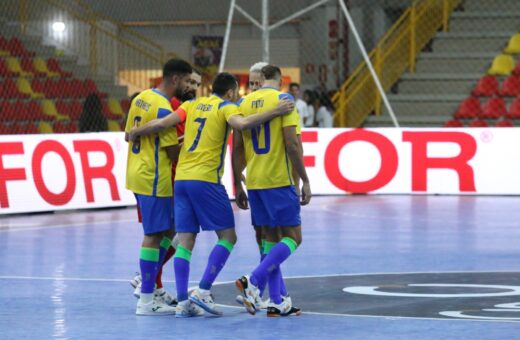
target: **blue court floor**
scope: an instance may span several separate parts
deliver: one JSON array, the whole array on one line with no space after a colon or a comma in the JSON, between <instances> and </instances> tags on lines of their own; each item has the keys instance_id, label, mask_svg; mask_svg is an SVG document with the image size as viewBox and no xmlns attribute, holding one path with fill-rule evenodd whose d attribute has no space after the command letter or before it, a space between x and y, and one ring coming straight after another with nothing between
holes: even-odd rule
<instances>
[{"instance_id":1,"label":"blue court floor","mask_svg":"<svg viewBox=\"0 0 520 340\"><path fill-rule=\"evenodd\" d=\"M346 196L342 197L314 197L310 205L302 210L303 244L282 267L294 304L303 308L301 317L269 318L261 314L251 316L232 302L236 294L232 281L253 269L259 258L248 212L236 210L238 242L214 289L216 302L221 303L225 316L177 319L172 316L148 317L134 315L136 303L129 281L138 269L138 254L142 233L133 208L2 217L0 223L0 339L231 339L317 339L496 339L517 337L520 329L520 197L427 196ZM214 234L201 233L193 253L191 274L192 286L200 278L208 255L217 240ZM165 289L175 293L171 263L164 274Z\"/></svg>"}]
</instances>

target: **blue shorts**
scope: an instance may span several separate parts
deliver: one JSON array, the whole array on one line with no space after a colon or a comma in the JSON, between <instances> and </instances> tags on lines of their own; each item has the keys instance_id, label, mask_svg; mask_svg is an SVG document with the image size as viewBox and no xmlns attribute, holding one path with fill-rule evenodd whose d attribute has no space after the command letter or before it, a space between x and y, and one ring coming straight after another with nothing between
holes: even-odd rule
<instances>
[{"instance_id":1,"label":"blue shorts","mask_svg":"<svg viewBox=\"0 0 520 340\"><path fill-rule=\"evenodd\" d=\"M141 213L142 223L145 235L148 235L166 231L173 230L174 226L173 221L173 197L161 197L149 196L138 194L134 194L136 198L139 209Z\"/></svg>"},{"instance_id":2,"label":"blue shorts","mask_svg":"<svg viewBox=\"0 0 520 340\"><path fill-rule=\"evenodd\" d=\"M233 213L230 201L224 186L223 185L194 180L177 180L174 185L175 199L176 232L198 233L201 229L207 231L217 231L235 227Z\"/></svg>"},{"instance_id":3,"label":"blue shorts","mask_svg":"<svg viewBox=\"0 0 520 340\"><path fill-rule=\"evenodd\" d=\"M255 226L267 226L272 227L297 226L301 226L300 211L300 206L299 199L294 186L283 187L268 189L262 189L248 190L248 195L251 211L252 224Z\"/></svg>"}]
</instances>

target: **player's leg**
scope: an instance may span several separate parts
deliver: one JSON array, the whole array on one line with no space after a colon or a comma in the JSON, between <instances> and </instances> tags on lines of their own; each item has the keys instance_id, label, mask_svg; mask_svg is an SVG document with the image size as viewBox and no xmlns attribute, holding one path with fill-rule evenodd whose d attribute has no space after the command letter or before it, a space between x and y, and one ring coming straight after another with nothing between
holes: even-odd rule
<instances>
[{"instance_id":1,"label":"player's leg","mask_svg":"<svg viewBox=\"0 0 520 340\"><path fill-rule=\"evenodd\" d=\"M267 282L272 272L292 254L301 242L300 209L298 197L293 186L289 187L261 190L257 190L257 194L271 217L273 226L281 225L291 227L282 227L282 240L274 245L260 265L255 268L250 276L244 276L236 281L237 287L244 292L245 297L251 302L258 294L258 286ZM272 234L270 240L277 240ZM273 285L278 286L278 295L279 293L279 286L273 281ZM287 312L283 309L282 313ZM247 310L251 313L251 309Z\"/></svg>"},{"instance_id":2,"label":"player's leg","mask_svg":"<svg viewBox=\"0 0 520 340\"><path fill-rule=\"evenodd\" d=\"M191 192L192 196L192 200L197 202L195 208L196 213L202 229L206 231L215 231L218 237L218 241L210 254L205 271L199 283L199 288L193 291L190 299L202 308L208 312L217 315L223 314L215 308L215 304L211 295L210 290L215 280L227 261L236 242L236 238L234 219L232 208L224 186L217 184L205 182L199 182L195 184L196 191Z\"/></svg>"},{"instance_id":3,"label":"player's leg","mask_svg":"<svg viewBox=\"0 0 520 340\"><path fill-rule=\"evenodd\" d=\"M140 297L137 305L136 314L143 315L174 314L175 309L169 307L158 303L154 298L155 281L159 264L160 250L160 244L165 232L171 229L170 222L171 210L171 206L169 198L138 195L138 203L140 207L142 215L144 234L142 245L140 252L140 267L142 280Z\"/></svg>"},{"instance_id":4,"label":"player's leg","mask_svg":"<svg viewBox=\"0 0 520 340\"><path fill-rule=\"evenodd\" d=\"M177 300L172 296L163 288L162 277L163 269L165 265L173 256L175 252L175 248L171 245L175 235L174 229L175 221L174 216L174 212L173 197L171 203L172 205L172 214L171 221L172 229L164 233L163 239L161 240L160 255L159 266L157 275L156 280L156 291L155 289L156 298L167 305L174 306L177 304Z\"/></svg>"},{"instance_id":5,"label":"player's leg","mask_svg":"<svg viewBox=\"0 0 520 340\"><path fill-rule=\"evenodd\" d=\"M175 214L177 222L176 225L177 238L179 242L173 260L178 302L176 309L176 318L182 318L200 315L200 310L189 300L188 291L190 264L193 248L195 243L196 235L199 231L199 222L195 213L193 202L191 201L188 193L190 189L190 181L175 181Z\"/></svg>"}]
</instances>

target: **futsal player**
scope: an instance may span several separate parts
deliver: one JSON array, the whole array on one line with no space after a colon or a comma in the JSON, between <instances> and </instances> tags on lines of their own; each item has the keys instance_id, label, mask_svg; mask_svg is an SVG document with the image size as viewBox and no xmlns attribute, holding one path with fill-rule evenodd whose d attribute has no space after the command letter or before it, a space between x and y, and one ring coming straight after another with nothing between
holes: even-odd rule
<instances>
[{"instance_id":1,"label":"futsal player","mask_svg":"<svg viewBox=\"0 0 520 340\"><path fill-rule=\"evenodd\" d=\"M213 94L208 97L203 97L185 103L175 112L162 119L156 120L133 130L130 135L131 141L142 135L157 132L175 125L187 118L184 143L181 149L175 185L175 203L176 227L179 244L174 257L174 265L177 289L178 304L176 308L176 318L197 316L194 306L198 305L209 313L220 315L211 296L210 289L217 276L225 264L236 242L233 213L229 199L221 180L225 155L230 128L241 130L252 128L276 117L292 111L295 105L290 101L283 101L269 111L246 118L242 117L235 102L238 96L238 83L230 73L219 73L213 83ZM188 283L191 257L197 234L200 229L217 232L218 240L209 257L207 266L197 289L188 298Z\"/></svg>"},{"instance_id":2,"label":"futsal player","mask_svg":"<svg viewBox=\"0 0 520 340\"><path fill-rule=\"evenodd\" d=\"M298 112L294 109L290 114L276 118L248 131L242 131L247 168L246 181L253 223L258 225L267 226L266 237L267 255L251 274L242 277L236 281L237 287L244 297L244 305L250 314L255 314L257 309L255 302L259 295L258 287L269 283L270 300L267 311L268 316L284 316L300 312L293 309L290 299L284 299L281 294L279 266L294 252L301 242L300 202L293 182L291 165L295 168L299 178L303 180L301 205L307 205L311 198L310 184L305 169L296 130L299 120ZM245 97L240 103L240 111L246 117L253 117L277 105L279 101L290 96L279 91L281 84L281 71L277 66L268 65L261 69L264 80L263 87ZM235 171L235 184L237 204L242 208L247 207L247 197ZM281 227L282 238L280 241L277 227Z\"/></svg>"},{"instance_id":3,"label":"futsal player","mask_svg":"<svg viewBox=\"0 0 520 340\"><path fill-rule=\"evenodd\" d=\"M134 193L142 215L142 224L144 232L144 236L140 253L140 269L142 276L142 286L136 310L136 315L150 315L173 314L175 309L160 303L154 299L154 289L157 272L171 243L171 236L173 232L172 213L173 206L171 172L171 162L176 158L178 143L176 134L169 130L165 130L152 135L144 136L138 140L134 139L130 141L129 146L127 164L126 187ZM172 112L170 101L171 96L181 96L185 90L193 68L183 60L171 59L163 66L163 79L157 88L143 91L132 101L126 125L125 132L129 133L133 126L146 123L152 120L164 117Z\"/></svg>"},{"instance_id":4,"label":"futsal player","mask_svg":"<svg viewBox=\"0 0 520 340\"><path fill-rule=\"evenodd\" d=\"M175 252L176 244L176 240L173 233L172 235L166 235L173 241L169 241L171 244L167 250L162 263L160 266L157 274L154 295L156 299L163 303L174 307L177 303L177 300L163 288L162 277L163 268L168 261L172 258ZM187 86L183 94L179 99L175 96L171 98L170 103L173 110L178 109L182 103L195 98L197 93L197 91L201 84L201 73L194 69L193 70L187 83ZM134 289L134 296L139 299L141 287L141 277L140 273L138 273L130 282ZM178 140L178 145L181 146L183 142L185 125L183 122L176 125L176 132ZM172 162L172 184L175 177L177 161L178 159ZM141 214L138 206L137 206L139 222L142 222ZM173 215L172 217L172 223L175 223Z\"/></svg>"}]
</instances>

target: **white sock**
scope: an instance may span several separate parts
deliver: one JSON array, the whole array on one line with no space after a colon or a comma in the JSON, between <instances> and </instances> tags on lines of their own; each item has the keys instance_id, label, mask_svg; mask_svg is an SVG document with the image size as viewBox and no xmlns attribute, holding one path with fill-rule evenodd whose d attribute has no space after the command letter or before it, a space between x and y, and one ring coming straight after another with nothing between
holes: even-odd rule
<instances>
[{"instance_id":1,"label":"white sock","mask_svg":"<svg viewBox=\"0 0 520 340\"><path fill-rule=\"evenodd\" d=\"M201 294L204 295L208 295L212 292L210 290L202 289L200 288L198 289Z\"/></svg>"},{"instance_id":2,"label":"white sock","mask_svg":"<svg viewBox=\"0 0 520 340\"><path fill-rule=\"evenodd\" d=\"M158 295L162 295L160 294L164 293L164 288L159 288L155 289L155 293Z\"/></svg>"},{"instance_id":3,"label":"white sock","mask_svg":"<svg viewBox=\"0 0 520 340\"><path fill-rule=\"evenodd\" d=\"M153 299L153 293L141 293L140 296L140 302L144 304L146 304L150 303Z\"/></svg>"}]
</instances>

